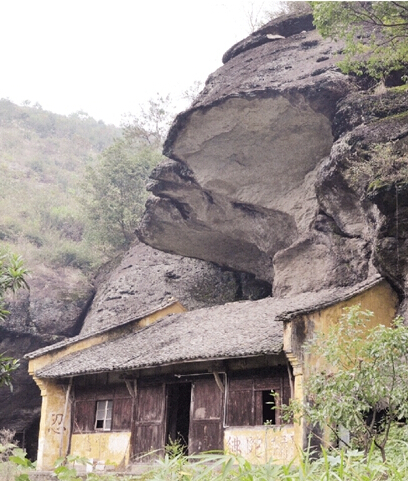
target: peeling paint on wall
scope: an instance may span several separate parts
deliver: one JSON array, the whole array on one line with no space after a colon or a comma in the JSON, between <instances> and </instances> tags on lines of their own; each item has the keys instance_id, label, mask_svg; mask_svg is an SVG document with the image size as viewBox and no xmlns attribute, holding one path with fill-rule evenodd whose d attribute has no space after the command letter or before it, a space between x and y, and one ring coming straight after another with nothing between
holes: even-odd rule
<instances>
[{"instance_id":1,"label":"peeling paint on wall","mask_svg":"<svg viewBox=\"0 0 408 481\"><path fill-rule=\"evenodd\" d=\"M295 444L295 434L293 425L285 425L287 426L273 427L269 426L253 427L227 428L224 434L224 449L229 453L242 456L250 462L258 464L270 461L281 464L293 461L296 457L297 452Z\"/></svg>"}]
</instances>

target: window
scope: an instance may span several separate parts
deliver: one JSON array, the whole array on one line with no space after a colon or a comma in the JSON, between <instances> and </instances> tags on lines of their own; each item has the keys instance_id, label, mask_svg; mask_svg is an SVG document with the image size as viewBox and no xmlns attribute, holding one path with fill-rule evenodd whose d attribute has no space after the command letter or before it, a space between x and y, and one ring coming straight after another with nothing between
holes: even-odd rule
<instances>
[{"instance_id":1,"label":"window","mask_svg":"<svg viewBox=\"0 0 408 481\"><path fill-rule=\"evenodd\" d=\"M97 430L110 431L112 424L112 414L113 400L104 400L102 401L97 401L96 410L95 429Z\"/></svg>"},{"instance_id":2,"label":"window","mask_svg":"<svg viewBox=\"0 0 408 481\"><path fill-rule=\"evenodd\" d=\"M133 417L134 401L124 383L100 386L90 385L82 386L75 385L75 400L73 412L73 434L107 431L130 431Z\"/></svg>"},{"instance_id":3,"label":"window","mask_svg":"<svg viewBox=\"0 0 408 481\"><path fill-rule=\"evenodd\" d=\"M281 425L280 410L280 404L289 402L290 393L289 378L287 372L276 369L276 372L268 375L256 374L246 376L237 374L231 376L229 380L228 389L226 424L229 426L246 426L277 425Z\"/></svg>"}]
</instances>

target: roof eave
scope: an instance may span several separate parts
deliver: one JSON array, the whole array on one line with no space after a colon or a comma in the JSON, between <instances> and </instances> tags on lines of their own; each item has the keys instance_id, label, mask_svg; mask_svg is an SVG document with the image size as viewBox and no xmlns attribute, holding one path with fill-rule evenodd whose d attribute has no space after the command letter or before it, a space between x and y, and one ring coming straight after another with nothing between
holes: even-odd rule
<instances>
[{"instance_id":1,"label":"roof eave","mask_svg":"<svg viewBox=\"0 0 408 481\"><path fill-rule=\"evenodd\" d=\"M76 336L60 342L53 345L47 346L31 352L24 355L24 359L31 360L42 356L42 355L50 353L74 344L102 334L104 334L112 331L126 326L134 322L139 321L160 311L180 302L176 299L159 307L143 313L139 316L127 320L120 324L114 325L102 330L98 331L91 332L83 336Z\"/></svg>"},{"instance_id":2,"label":"roof eave","mask_svg":"<svg viewBox=\"0 0 408 481\"><path fill-rule=\"evenodd\" d=\"M119 368L95 370L67 373L62 375L46 376L41 376L41 373L34 373L35 377L42 379L62 379L87 375L91 375L116 372L122 371L125 372L138 371L155 368L174 366L184 364L226 361L236 359L244 359L255 358L265 356L279 356L283 351L283 344L282 347L279 351L273 351L244 355L239 355L219 357L199 358L180 360L157 364L145 365L138 367L124 369Z\"/></svg>"}]
</instances>

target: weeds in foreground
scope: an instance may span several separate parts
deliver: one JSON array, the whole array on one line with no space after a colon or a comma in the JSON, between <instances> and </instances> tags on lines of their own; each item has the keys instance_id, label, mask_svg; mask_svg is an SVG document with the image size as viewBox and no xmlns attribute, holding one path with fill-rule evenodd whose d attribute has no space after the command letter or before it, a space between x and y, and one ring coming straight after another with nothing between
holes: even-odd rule
<instances>
[{"instance_id":1,"label":"weeds in foreground","mask_svg":"<svg viewBox=\"0 0 408 481\"><path fill-rule=\"evenodd\" d=\"M89 463L87 459L73 456L58 460L51 479L63 481L230 481L396 481L408 480L408 443L397 441L390 448L388 460L385 464L374 448L370 450L366 458L363 451L351 450L324 450L316 460L314 453L306 452L301 454L297 462L286 465L278 465L271 462L259 465L251 463L240 456L217 453L207 453L189 456L173 451L165 453L164 458L158 459L141 474L106 473L102 474L92 472L80 475L78 467L82 464L82 468ZM30 481L30 474L35 467L27 460L22 450L11 443L2 441L0 452L0 481Z\"/></svg>"},{"instance_id":2,"label":"weeds in foreground","mask_svg":"<svg viewBox=\"0 0 408 481\"><path fill-rule=\"evenodd\" d=\"M27 471L34 469L35 465L31 461L27 459L25 451L12 442L15 434L13 431L6 429L0 429L0 481L29 481L29 477Z\"/></svg>"}]
</instances>

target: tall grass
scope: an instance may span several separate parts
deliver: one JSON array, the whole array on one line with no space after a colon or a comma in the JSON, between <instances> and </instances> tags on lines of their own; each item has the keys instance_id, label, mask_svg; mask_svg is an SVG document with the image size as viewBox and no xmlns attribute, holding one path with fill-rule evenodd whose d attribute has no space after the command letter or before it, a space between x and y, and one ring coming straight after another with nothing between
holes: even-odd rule
<instances>
[{"instance_id":1,"label":"tall grass","mask_svg":"<svg viewBox=\"0 0 408 481\"><path fill-rule=\"evenodd\" d=\"M309 455L305 454L297 464L277 465L272 462L260 465L253 465L240 456L216 455L207 454L189 457L178 456L173 458L167 456L156 464L158 465L142 475L132 478L145 481L165 481L169 480L188 481L267 481L271 480L282 481L327 481L331 480L344 481L378 481L391 480L400 481L408 479L408 465L405 452L401 452L399 458L385 464L371 453L367 463L365 462L363 453L355 451L348 452L340 451L331 452L323 451L322 456L313 462Z\"/></svg>"},{"instance_id":2,"label":"tall grass","mask_svg":"<svg viewBox=\"0 0 408 481\"><path fill-rule=\"evenodd\" d=\"M240 456L208 454L187 457L179 456L172 458L167 456L148 472L133 478L134 480L149 481L165 481L169 480L180 481L276 481L382 481L400 481L408 479L408 463L407 458L408 448L405 443L400 444L389 462L384 464L379 456L372 450L365 461L363 452L357 451L323 451L321 456L316 460L312 460L310 453L304 453L298 462L285 465L275 465L272 461L266 464L256 465L250 463Z\"/></svg>"},{"instance_id":3,"label":"tall grass","mask_svg":"<svg viewBox=\"0 0 408 481\"><path fill-rule=\"evenodd\" d=\"M259 465L250 463L241 456L218 453L207 453L189 456L174 451L166 453L165 456L146 468L142 474L122 473L112 473L101 474L93 472L79 476L75 468L80 464L86 464L86 460L70 456L65 460L59 460L50 479L70 481L237 481L402 481L408 480L408 445L405 441L392 443L388 455L388 460L385 464L374 448L365 456L362 451L352 450L323 450L316 460L316 453L302 452L297 462L284 465L274 464L272 459L269 463ZM30 481L31 464L24 461L20 451L12 444L0 445L0 479L26 481Z\"/></svg>"}]
</instances>

